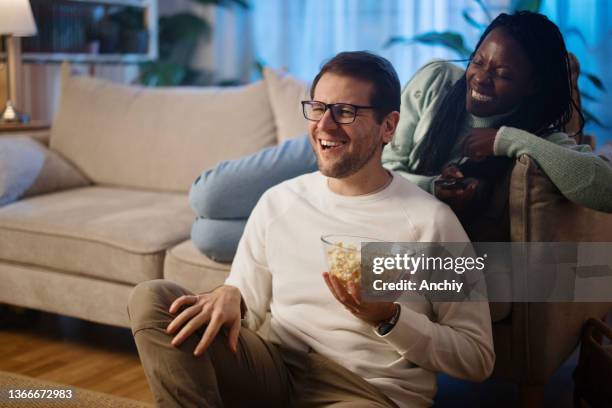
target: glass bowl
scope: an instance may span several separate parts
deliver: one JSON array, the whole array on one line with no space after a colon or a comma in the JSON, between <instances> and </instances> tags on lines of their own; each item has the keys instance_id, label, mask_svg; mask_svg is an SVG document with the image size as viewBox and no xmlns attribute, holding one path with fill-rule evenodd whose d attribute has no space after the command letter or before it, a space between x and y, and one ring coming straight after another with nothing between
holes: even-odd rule
<instances>
[{"instance_id":1,"label":"glass bowl","mask_svg":"<svg viewBox=\"0 0 612 408\"><path fill-rule=\"evenodd\" d=\"M373 242L386 242L379 239L359 236L334 234L320 236L329 273L337 278L345 284L352 282L356 283L360 281L361 277L361 255L362 243Z\"/></svg>"}]
</instances>

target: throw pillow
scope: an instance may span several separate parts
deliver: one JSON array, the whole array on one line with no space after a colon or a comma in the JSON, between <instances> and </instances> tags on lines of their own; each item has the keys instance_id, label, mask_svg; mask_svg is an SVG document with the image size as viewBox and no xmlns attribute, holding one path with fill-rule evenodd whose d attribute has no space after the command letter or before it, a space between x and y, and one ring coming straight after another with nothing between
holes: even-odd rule
<instances>
[{"instance_id":1,"label":"throw pillow","mask_svg":"<svg viewBox=\"0 0 612 408\"><path fill-rule=\"evenodd\" d=\"M309 85L287 74L279 72L269 68L264 68L263 75L268 91L277 128L278 142L281 143L286 140L295 138L303 135L307 133L307 121L303 116L302 112L301 101L310 99L309 94Z\"/></svg>"},{"instance_id":2,"label":"throw pillow","mask_svg":"<svg viewBox=\"0 0 612 408\"><path fill-rule=\"evenodd\" d=\"M18 199L51 192L89 185L90 183L80 172L54 152L50 150L30 137L1 137L0 142L0 206L8 204Z\"/></svg>"}]
</instances>

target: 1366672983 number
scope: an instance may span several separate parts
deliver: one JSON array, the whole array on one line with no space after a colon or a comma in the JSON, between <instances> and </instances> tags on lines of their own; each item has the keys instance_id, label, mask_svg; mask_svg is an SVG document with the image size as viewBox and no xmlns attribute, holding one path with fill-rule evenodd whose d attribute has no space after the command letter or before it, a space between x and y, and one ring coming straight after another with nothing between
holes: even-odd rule
<instances>
[{"instance_id":1,"label":"1366672983 number","mask_svg":"<svg viewBox=\"0 0 612 408\"><path fill-rule=\"evenodd\" d=\"M0 399L17 400L24 400L31 399L29 400L40 399L72 399L74 395L73 389L5 389L2 393L3 398Z\"/></svg>"}]
</instances>

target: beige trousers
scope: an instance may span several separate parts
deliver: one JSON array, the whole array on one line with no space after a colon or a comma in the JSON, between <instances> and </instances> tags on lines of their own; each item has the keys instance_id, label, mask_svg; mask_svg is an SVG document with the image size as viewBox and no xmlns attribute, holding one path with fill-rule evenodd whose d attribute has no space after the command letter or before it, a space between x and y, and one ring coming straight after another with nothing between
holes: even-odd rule
<instances>
[{"instance_id":1,"label":"beige trousers","mask_svg":"<svg viewBox=\"0 0 612 408\"><path fill-rule=\"evenodd\" d=\"M394 403L376 388L357 375L332 361L314 352L295 351L265 340L256 333L241 327L236 355L227 346L226 334L221 331L206 352L201 357L194 357L193 352L202 334L202 330L193 335L177 348L170 344L171 336L165 333L165 329L173 317L168 311L170 304L179 296L192 293L169 281L155 280L142 283L135 287L130 297L128 309L133 333L140 357L157 405L163 407L364 407L397 407Z\"/></svg>"}]
</instances>

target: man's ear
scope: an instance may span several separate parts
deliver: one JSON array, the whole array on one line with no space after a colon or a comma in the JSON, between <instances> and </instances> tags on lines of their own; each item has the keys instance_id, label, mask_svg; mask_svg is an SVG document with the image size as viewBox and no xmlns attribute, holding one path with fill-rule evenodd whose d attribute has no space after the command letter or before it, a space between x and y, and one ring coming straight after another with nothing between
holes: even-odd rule
<instances>
[{"instance_id":1,"label":"man's ear","mask_svg":"<svg viewBox=\"0 0 612 408\"><path fill-rule=\"evenodd\" d=\"M382 133L383 143L390 143L392 139L398 124L400 115L399 111L391 111L384 119L382 125Z\"/></svg>"}]
</instances>

